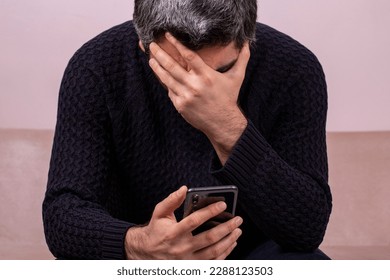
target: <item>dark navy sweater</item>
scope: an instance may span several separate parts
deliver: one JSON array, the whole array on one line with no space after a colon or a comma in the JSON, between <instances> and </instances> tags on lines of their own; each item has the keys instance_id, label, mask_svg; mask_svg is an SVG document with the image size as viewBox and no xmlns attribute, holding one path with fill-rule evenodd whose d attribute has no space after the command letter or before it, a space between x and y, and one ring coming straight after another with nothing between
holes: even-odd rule
<instances>
[{"instance_id":1,"label":"dark navy sweater","mask_svg":"<svg viewBox=\"0 0 390 280\"><path fill-rule=\"evenodd\" d=\"M327 106L327 95L325 79L321 66L313 54L293 39L263 24L257 24L257 41L251 48L251 56L238 101L248 121L248 125L235 146L226 164L222 167L207 137L188 124L175 109L168 96L148 65L148 59L138 46L138 38L131 21L106 31L84 45L71 59L66 69L60 90L57 121L45 199L43 205L43 216L46 239L51 252L58 258L87 259L124 259L124 236L130 226L148 223L156 204L181 186L197 187L226 184L238 186L239 192L237 214L244 218L243 234L230 258L242 258L262 242L272 239L285 249L307 251L317 248L323 239L331 210L331 196L328 181L325 129ZM180 208L176 213L179 220L182 213Z\"/></svg>"}]
</instances>

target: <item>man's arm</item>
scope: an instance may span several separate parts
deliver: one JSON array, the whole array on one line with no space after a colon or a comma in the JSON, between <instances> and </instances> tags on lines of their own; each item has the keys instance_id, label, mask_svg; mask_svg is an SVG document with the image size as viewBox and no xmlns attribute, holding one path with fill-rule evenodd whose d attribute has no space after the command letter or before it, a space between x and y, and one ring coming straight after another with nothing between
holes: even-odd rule
<instances>
[{"instance_id":1,"label":"man's arm","mask_svg":"<svg viewBox=\"0 0 390 280\"><path fill-rule=\"evenodd\" d=\"M123 244L126 230L133 224L112 218L103 206L107 197L107 190L116 180L116 174L112 167L113 158L109 116L105 101L103 81L89 69L85 66L86 62L82 53L77 53L71 60L65 72L60 90L57 121L46 194L43 204L43 218L46 239L50 250L57 258L76 259L119 259L123 258Z\"/></svg>"},{"instance_id":2,"label":"man's arm","mask_svg":"<svg viewBox=\"0 0 390 280\"><path fill-rule=\"evenodd\" d=\"M287 93L277 120L272 127L272 132L265 138L253 121L249 121L248 126L236 144L227 162L222 166L214 159L213 174L226 184L235 184L240 187L240 198L243 209L260 229L284 248L296 250L309 251L318 247L322 241L325 233L332 207L332 199L328 181L325 128L327 105L327 99L325 79L321 68L317 62L310 72L301 75L293 86Z\"/></svg>"},{"instance_id":3,"label":"man's arm","mask_svg":"<svg viewBox=\"0 0 390 280\"><path fill-rule=\"evenodd\" d=\"M238 66L224 74L217 73L208 67L195 52L187 49L171 36L166 38L179 50L183 57L196 71L191 72L183 71L169 59L163 51L153 44L151 50L156 59L151 59L150 64L154 71L169 89L169 95L176 108L189 123L205 133L214 147L219 160L214 166L213 174L225 183L238 185L240 192L240 204L258 227L282 246L299 250L310 250L318 247L324 235L331 209L331 197L327 180L327 170L325 136L326 104L326 86L322 71L317 63L310 62L316 71L312 73L303 73L290 92L291 104L286 110L286 114L273 129L273 133L269 143L251 121L242 131L242 125L236 130L241 118L238 113L237 98L249 56L245 47L241 52ZM227 146L220 146L226 140Z\"/></svg>"},{"instance_id":4,"label":"man's arm","mask_svg":"<svg viewBox=\"0 0 390 280\"><path fill-rule=\"evenodd\" d=\"M46 239L51 251L57 258L74 259L224 259L234 248L242 230L238 229L242 221L241 217L237 217L208 231L193 237L191 231L203 223L224 210L225 204L215 204L194 213L178 223L175 219L173 211L181 205L185 197L186 189L182 188L157 205L151 220L147 226L137 227L131 223L113 218L104 207L111 184L117 183L111 135L110 120L105 101L103 81L84 65L82 59L74 57L67 68L63 80L60 92L57 123L50 167L48 185L43 207L43 216Z\"/></svg>"}]
</instances>

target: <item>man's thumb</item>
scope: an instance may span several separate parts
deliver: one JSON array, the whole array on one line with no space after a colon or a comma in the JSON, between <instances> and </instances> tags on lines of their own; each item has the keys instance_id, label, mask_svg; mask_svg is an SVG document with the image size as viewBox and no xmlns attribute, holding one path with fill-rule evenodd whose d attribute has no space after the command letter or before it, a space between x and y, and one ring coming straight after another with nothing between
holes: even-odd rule
<instances>
[{"instance_id":1,"label":"man's thumb","mask_svg":"<svg viewBox=\"0 0 390 280\"><path fill-rule=\"evenodd\" d=\"M156 205L153 215L156 218L160 218L168 216L173 214L174 211L181 206L181 205L184 201L186 196L187 188L186 186L182 186L180 189L172 193L166 198L162 201Z\"/></svg>"}]
</instances>

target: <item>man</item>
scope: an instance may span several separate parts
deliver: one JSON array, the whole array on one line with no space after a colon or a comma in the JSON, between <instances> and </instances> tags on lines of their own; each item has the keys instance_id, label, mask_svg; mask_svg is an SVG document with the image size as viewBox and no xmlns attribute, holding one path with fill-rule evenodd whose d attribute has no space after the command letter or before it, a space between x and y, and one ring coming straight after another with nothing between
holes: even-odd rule
<instances>
[{"instance_id":1,"label":"man","mask_svg":"<svg viewBox=\"0 0 390 280\"><path fill-rule=\"evenodd\" d=\"M176 259L215 259L238 258L275 259L327 259L326 255L317 249L324 236L331 209L331 196L327 180L327 163L325 137L327 99L325 79L320 65L313 54L291 38L267 26L256 23L257 1L217 0L135 0L134 20L110 29L84 45L70 61L61 86L56 130L43 213L46 238L51 251L57 258ZM239 190L237 217L195 236L191 232L201 224L224 211L226 205L222 202L210 205L180 220L187 187L198 187L224 184L236 185Z\"/></svg>"}]
</instances>

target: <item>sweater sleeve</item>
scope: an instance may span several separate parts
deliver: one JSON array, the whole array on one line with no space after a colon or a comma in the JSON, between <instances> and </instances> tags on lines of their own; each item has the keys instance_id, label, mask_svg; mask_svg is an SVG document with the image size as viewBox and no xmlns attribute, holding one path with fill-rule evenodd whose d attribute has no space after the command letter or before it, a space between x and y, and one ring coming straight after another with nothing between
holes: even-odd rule
<instances>
[{"instance_id":1,"label":"sweater sleeve","mask_svg":"<svg viewBox=\"0 0 390 280\"><path fill-rule=\"evenodd\" d=\"M323 239L331 210L331 193L327 182L328 178L325 129L327 106L327 95L325 79L321 67L314 67L314 71L310 71L302 76L290 90L287 104L266 139L250 119L246 129L236 144L227 162L222 168L215 154L212 164L211 171L218 179L226 184L233 184L239 186L239 202L242 208L258 228L262 232L285 248L304 251L317 248Z\"/></svg>"},{"instance_id":2,"label":"sweater sleeve","mask_svg":"<svg viewBox=\"0 0 390 280\"><path fill-rule=\"evenodd\" d=\"M126 231L132 224L111 217L104 207L108 189L115 181L115 174L112 167L113 159L109 117L104 98L102 82L93 72L83 65L84 60L77 58L77 53L69 63L64 75L60 90L57 121L50 165L46 195L43 204L43 217L46 240L50 250L56 258L75 259L124 259L124 239Z\"/></svg>"}]
</instances>

